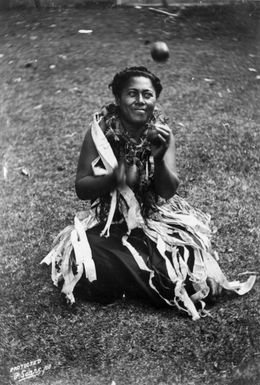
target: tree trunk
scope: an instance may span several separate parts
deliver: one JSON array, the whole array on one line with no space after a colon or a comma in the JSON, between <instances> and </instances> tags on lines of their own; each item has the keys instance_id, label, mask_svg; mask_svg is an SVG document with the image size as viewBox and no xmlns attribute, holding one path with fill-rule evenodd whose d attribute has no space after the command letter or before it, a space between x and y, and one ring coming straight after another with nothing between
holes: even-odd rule
<instances>
[{"instance_id":1,"label":"tree trunk","mask_svg":"<svg viewBox=\"0 0 260 385\"><path fill-rule=\"evenodd\" d=\"M162 0L163 5L166 9L167 8L169 7L168 2L167 0Z\"/></svg>"}]
</instances>

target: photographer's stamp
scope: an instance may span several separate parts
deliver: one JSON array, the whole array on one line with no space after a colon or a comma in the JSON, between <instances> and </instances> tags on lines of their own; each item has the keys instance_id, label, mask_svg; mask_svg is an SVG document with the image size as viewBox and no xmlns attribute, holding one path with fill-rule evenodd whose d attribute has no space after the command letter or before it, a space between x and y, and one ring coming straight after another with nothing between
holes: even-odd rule
<instances>
[{"instance_id":1,"label":"photographer's stamp","mask_svg":"<svg viewBox=\"0 0 260 385\"><path fill-rule=\"evenodd\" d=\"M10 376L15 382L19 382L40 376L44 375L45 372L51 369L51 364L47 364L45 365L43 364L41 359L38 359L24 363L18 365L10 368Z\"/></svg>"}]
</instances>

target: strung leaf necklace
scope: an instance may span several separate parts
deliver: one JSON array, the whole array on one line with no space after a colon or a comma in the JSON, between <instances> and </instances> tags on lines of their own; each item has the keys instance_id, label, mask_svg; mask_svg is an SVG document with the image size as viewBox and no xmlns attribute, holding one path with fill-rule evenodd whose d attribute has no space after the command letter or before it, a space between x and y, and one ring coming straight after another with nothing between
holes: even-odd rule
<instances>
[{"instance_id":1,"label":"strung leaf necklace","mask_svg":"<svg viewBox=\"0 0 260 385\"><path fill-rule=\"evenodd\" d=\"M142 184L145 179L148 179L150 172L148 164L151 154L151 145L147 138L148 126L147 124L142 133L138 139L133 138L125 128L122 123L118 113L113 107L113 111L108 111L107 115L105 115L106 129L105 134L112 147L115 154L118 160L122 160L125 162L126 170L128 178L127 182L132 186L140 183Z\"/></svg>"},{"instance_id":2,"label":"strung leaf necklace","mask_svg":"<svg viewBox=\"0 0 260 385\"><path fill-rule=\"evenodd\" d=\"M120 112L118 108L114 103L101 108L100 118L104 119L105 126L104 133L111 146L118 161L124 161L126 166L127 176L127 183L133 190L140 205L142 214L144 218L148 218L151 211L156 211L156 204L158 197L155 191L154 180L154 166L153 159L151 155L151 150L152 146L150 141L148 140L148 136L151 131L155 123L167 124L167 120L163 115L159 109L155 108L151 120L145 125L145 129L137 140L131 137L127 130L123 126L120 117ZM109 195L100 198L100 210L99 215L101 219L105 219L108 212L110 199Z\"/></svg>"}]
</instances>

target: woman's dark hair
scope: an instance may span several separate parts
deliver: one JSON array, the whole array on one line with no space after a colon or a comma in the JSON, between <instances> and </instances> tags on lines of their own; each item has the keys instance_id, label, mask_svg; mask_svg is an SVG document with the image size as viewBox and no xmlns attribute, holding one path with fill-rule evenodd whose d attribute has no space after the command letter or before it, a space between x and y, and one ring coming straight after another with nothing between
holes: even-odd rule
<instances>
[{"instance_id":1,"label":"woman's dark hair","mask_svg":"<svg viewBox=\"0 0 260 385\"><path fill-rule=\"evenodd\" d=\"M145 67L141 66L137 66L139 67L132 67L126 68L120 72L115 75L113 81L109 84L109 88L111 88L114 95L116 97L120 98L123 89L130 78L138 76L142 76L150 79L152 83L156 93L156 97L158 98L163 88L161 84L160 79L151 72Z\"/></svg>"}]
</instances>

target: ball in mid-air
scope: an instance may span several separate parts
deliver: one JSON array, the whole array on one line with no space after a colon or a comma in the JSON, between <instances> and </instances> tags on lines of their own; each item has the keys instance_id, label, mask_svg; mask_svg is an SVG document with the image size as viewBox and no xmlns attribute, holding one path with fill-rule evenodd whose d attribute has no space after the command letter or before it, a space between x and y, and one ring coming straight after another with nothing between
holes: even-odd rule
<instances>
[{"instance_id":1,"label":"ball in mid-air","mask_svg":"<svg viewBox=\"0 0 260 385\"><path fill-rule=\"evenodd\" d=\"M169 50L167 45L165 42L157 41L158 42L154 42L151 47L151 55L153 59L154 60L158 62L164 62L168 60L169 56Z\"/></svg>"}]
</instances>

